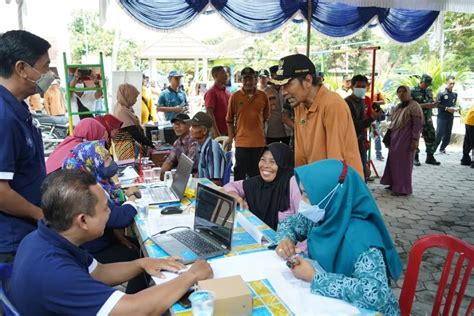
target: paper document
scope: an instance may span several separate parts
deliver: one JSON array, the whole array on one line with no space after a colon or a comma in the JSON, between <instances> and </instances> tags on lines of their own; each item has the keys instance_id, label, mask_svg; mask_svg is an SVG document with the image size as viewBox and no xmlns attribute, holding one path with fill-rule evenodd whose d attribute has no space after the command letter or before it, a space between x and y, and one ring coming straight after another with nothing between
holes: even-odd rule
<instances>
[{"instance_id":1,"label":"paper document","mask_svg":"<svg viewBox=\"0 0 474 316\"><path fill-rule=\"evenodd\" d=\"M271 242L259 229L246 218L242 213L238 212L236 212L236 222L242 226L246 232L250 235L259 243L263 245L269 245Z\"/></svg>"},{"instance_id":2,"label":"paper document","mask_svg":"<svg viewBox=\"0 0 474 316\"><path fill-rule=\"evenodd\" d=\"M175 215L162 215L154 217L148 217L146 223L146 227L148 236L152 236L162 231L170 229L174 227L181 226L186 226L192 229L194 228L194 214L179 214ZM175 232L179 230L177 229L171 232Z\"/></svg>"}]
</instances>

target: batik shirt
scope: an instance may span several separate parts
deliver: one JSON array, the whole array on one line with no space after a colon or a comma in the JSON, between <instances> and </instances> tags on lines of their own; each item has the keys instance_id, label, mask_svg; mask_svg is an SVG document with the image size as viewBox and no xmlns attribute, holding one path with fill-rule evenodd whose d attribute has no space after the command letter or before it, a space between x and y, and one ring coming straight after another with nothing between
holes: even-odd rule
<instances>
[{"instance_id":1,"label":"batik shirt","mask_svg":"<svg viewBox=\"0 0 474 316\"><path fill-rule=\"evenodd\" d=\"M387 276L387 268L381 251L375 248L371 248L360 254L354 265L353 271L350 276L322 271L317 271L311 283L311 291L312 293L343 300L350 303L356 307L380 312L384 315L400 315L399 305L390 288ZM300 214L297 214L289 217L279 224L277 234L277 241L284 239L288 239L295 242L305 240L309 234L312 228L318 225Z\"/></svg>"}]
</instances>

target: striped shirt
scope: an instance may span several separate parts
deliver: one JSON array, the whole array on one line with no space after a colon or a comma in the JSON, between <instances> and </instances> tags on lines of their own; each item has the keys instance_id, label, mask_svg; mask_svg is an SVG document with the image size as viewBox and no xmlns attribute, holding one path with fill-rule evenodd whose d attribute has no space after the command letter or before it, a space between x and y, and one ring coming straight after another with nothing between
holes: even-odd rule
<instances>
[{"instance_id":1,"label":"striped shirt","mask_svg":"<svg viewBox=\"0 0 474 316\"><path fill-rule=\"evenodd\" d=\"M226 163L225 154L219 143L215 141L208 137L202 145L198 145L198 150L197 154L198 160L198 173L200 178L206 178L211 180L218 179L222 179L224 174L224 170Z\"/></svg>"}]
</instances>

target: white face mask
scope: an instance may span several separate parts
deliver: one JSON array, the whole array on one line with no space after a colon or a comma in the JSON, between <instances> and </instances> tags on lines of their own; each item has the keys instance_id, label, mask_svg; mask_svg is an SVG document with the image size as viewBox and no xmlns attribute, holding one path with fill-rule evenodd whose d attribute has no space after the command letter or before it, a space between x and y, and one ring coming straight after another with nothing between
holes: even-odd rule
<instances>
[{"instance_id":1,"label":"white face mask","mask_svg":"<svg viewBox=\"0 0 474 316\"><path fill-rule=\"evenodd\" d=\"M329 204L334 196L337 190L341 184L337 184L317 205L311 205L302 199L300 202L298 212L310 220L315 223L322 221L324 219L326 211L325 209ZM326 201L324 208L320 206Z\"/></svg>"},{"instance_id":2,"label":"white face mask","mask_svg":"<svg viewBox=\"0 0 474 316\"><path fill-rule=\"evenodd\" d=\"M359 98L361 99L365 97L366 89L364 88L354 88L353 91L354 91L354 95Z\"/></svg>"},{"instance_id":3,"label":"white face mask","mask_svg":"<svg viewBox=\"0 0 474 316\"><path fill-rule=\"evenodd\" d=\"M75 86L75 88L84 88L84 84L82 83L77 83Z\"/></svg>"},{"instance_id":4,"label":"white face mask","mask_svg":"<svg viewBox=\"0 0 474 316\"><path fill-rule=\"evenodd\" d=\"M49 72L43 74L32 66L28 64L33 70L40 74L40 78L35 81L31 80L32 79L26 78L26 79L36 84L36 93L42 94L46 92L47 91L49 87L56 78L55 74L51 71L47 71Z\"/></svg>"}]
</instances>

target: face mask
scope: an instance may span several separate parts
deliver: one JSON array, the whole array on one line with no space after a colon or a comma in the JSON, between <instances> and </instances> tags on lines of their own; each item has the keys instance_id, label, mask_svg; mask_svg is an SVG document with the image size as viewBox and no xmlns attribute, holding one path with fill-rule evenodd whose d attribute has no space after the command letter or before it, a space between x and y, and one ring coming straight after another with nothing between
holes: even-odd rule
<instances>
[{"instance_id":1,"label":"face mask","mask_svg":"<svg viewBox=\"0 0 474 316\"><path fill-rule=\"evenodd\" d=\"M110 166L100 168L98 171L99 176L104 179L108 179L111 178L116 175L118 170L118 166L116 162L113 161Z\"/></svg>"},{"instance_id":2,"label":"face mask","mask_svg":"<svg viewBox=\"0 0 474 316\"><path fill-rule=\"evenodd\" d=\"M325 213L325 209L329 204L334 196L337 190L341 184L337 184L317 205L311 205L303 200L300 201L298 212L313 222L316 223L324 219ZM324 207L321 207L325 200L326 202Z\"/></svg>"},{"instance_id":3,"label":"face mask","mask_svg":"<svg viewBox=\"0 0 474 316\"><path fill-rule=\"evenodd\" d=\"M303 200L300 200L298 212L313 222L316 223L320 221L324 218L325 214L325 210L321 209L320 209L318 205L312 205L308 203Z\"/></svg>"},{"instance_id":4,"label":"face mask","mask_svg":"<svg viewBox=\"0 0 474 316\"><path fill-rule=\"evenodd\" d=\"M365 95L366 89L364 88L354 88L354 95L359 98L361 99L365 97Z\"/></svg>"},{"instance_id":5,"label":"face mask","mask_svg":"<svg viewBox=\"0 0 474 316\"><path fill-rule=\"evenodd\" d=\"M77 83L75 87L76 88L84 88L84 84L82 83Z\"/></svg>"},{"instance_id":6,"label":"face mask","mask_svg":"<svg viewBox=\"0 0 474 316\"><path fill-rule=\"evenodd\" d=\"M42 94L46 92L47 91L49 87L56 78L55 74L51 71L46 72L48 73L43 74L41 73L36 69L32 66L28 64L32 69L41 75L40 78L35 81L32 80L27 78L27 80L31 81L31 82L35 83L36 87L36 93Z\"/></svg>"}]
</instances>

